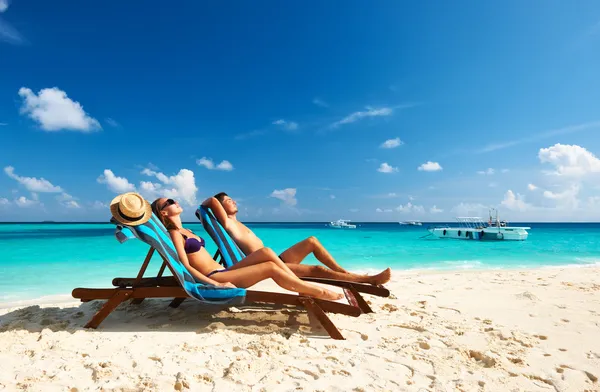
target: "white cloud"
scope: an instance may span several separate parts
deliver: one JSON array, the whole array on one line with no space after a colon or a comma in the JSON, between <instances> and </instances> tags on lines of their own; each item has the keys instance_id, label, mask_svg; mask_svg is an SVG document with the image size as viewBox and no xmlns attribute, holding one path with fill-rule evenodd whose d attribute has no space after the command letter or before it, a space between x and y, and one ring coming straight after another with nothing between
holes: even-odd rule
<instances>
[{"instance_id":1,"label":"white cloud","mask_svg":"<svg viewBox=\"0 0 600 392\"><path fill-rule=\"evenodd\" d=\"M502 168L501 173L507 173L511 170L507 169L503 169Z\"/></svg>"},{"instance_id":2,"label":"white cloud","mask_svg":"<svg viewBox=\"0 0 600 392\"><path fill-rule=\"evenodd\" d=\"M109 125L116 128L121 126L120 125L116 120L115 120L109 117L105 119L105 122Z\"/></svg>"},{"instance_id":3,"label":"white cloud","mask_svg":"<svg viewBox=\"0 0 600 392\"><path fill-rule=\"evenodd\" d=\"M92 204L92 208L97 209L104 209L109 207L109 205L100 201L94 201Z\"/></svg>"},{"instance_id":4,"label":"white cloud","mask_svg":"<svg viewBox=\"0 0 600 392\"><path fill-rule=\"evenodd\" d=\"M65 92L55 87L42 89L37 95L29 88L23 87L19 89L19 94L23 100L21 111L22 114L26 114L33 120L39 123L42 129L47 131L70 130L86 132L101 129L101 125L98 121L87 114L80 103L70 99Z\"/></svg>"},{"instance_id":5,"label":"white cloud","mask_svg":"<svg viewBox=\"0 0 600 392\"><path fill-rule=\"evenodd\" d=\"M74 200L64 201L63 205L68 208L77 209L81 208L81 206Z\"/></svg>"},{"instance_id":6,"label":"white cloud","mask_svg":"<svg viewBox=\"0 0 600 392\"><path fill-rule=\"evenodd\" d=\"M508 190L505 194L504 198L500 204L511 210L520 211L527 211L532 206L526 203L523 196L519 194L515 194L512 190Z\"/></svg>"},{"instance_id":7,"label":"white cloud","mask_svg":"<svg viewBox=\"0 0 600 392\"><path fill-rule=\"evenodd\" d=\"M25 198L27 197L21 196L15 200L15 204L19 207L22 208L26 208L38 205L40 201L36 200L33 200Z\"/></svg>"},{"instance_id":8,"label":"white cloud","mask_svg":"<svg viewBox=\"0 0 600 392\"><path fill-rule=\"evenodd\" d=\"M295 206L297 203L296 195L297 189L295 188L286 188L282 190L274 190L269 196L280 200L284 203L289 206Z\"/></svg>"},{"instance_id":9,"label":"white cloud","mask_svg":"<svg viewBox=\"0 0 600 392\"><path fill-rule=\"evenodd\" d=\"M437 208L436 205L435 205L430 208L430 213L433 214L441 213L445 210Z\"/></svg>"},{"instance_id":10,"label":"white cloud","mask_svg":"<svg viewBox=\"0 0 600 392\"><path fill-rule=\"evenodd\" d=\"M483 175L492 175L496 172L495 171L493 168L489 168L486 170L479 171L476 173Z\"/></svg>"},{"instance_id":11,"label":"white cloud","mask_svg":"<svg viewBox=\"0 0 600 392\"><path fill-rule=\"evenodd\" d=\"M155 177L162 183L155 183L144 181L140 181L140 192L149 199L154 199L160 197L175 198L179 198L183 200L190 206L196 206L197 202L196 195L197 189L193 171L186 169L181 169L175 176L168 176L162 173L147 169L143 169L142 174Z\"/></svg>"},{"instance_id":12,"label":"white cloud","mask_svg":"<svg viewBox=\"0 0 600 392\"><path fill-rule=\"evenodd\" d=\"M530 183L528 184L528 188L530 191L534 191L539 188L535 185Z\"/></svg>"},{"instance_id":13,"label":"white cloud","mask_svg":"<svg viewBox=\"0 0 600 392\"><path fill-rule=\"evenodd\" d=\"M380 208L376 208L375 212L376 211L377 213L381 213L384 211Z\"/></svg>"},{"instance_id":14,"label":"white cloud","mask_svg":"<svg viewBox=\"0 0 600 392\"><path fill-rule=\"evenodd\" d=\"M488 206L478 203L468 203L462 202L452 208L450 211L460 216L480 215L488 210Z\"/></svg>"},{"instance_id":15,"label":"white cloud","mask_svg":"<svg viewBox=\"0 0 600 392\"><path fill-rule=\"evenodd\" d=\"M219 164L215 165L211 158L202 157L201 159L196 160L196 163L200 166L202 166L210 170L232 171L234 168L232 164L229 161L225 160L221 161Z\"/></svg>"},{"instance_id":16,"label":"white cloud","mask_svg":"<svg viewBox=\"0 0 600 392\"><path fill-rule=\"evenodd\" d=\"M97 182L100 183L106 184L110 190L116 193L121 193L130 192L135 190L135 186L129 182L125 177L119 177L115 176L113 172L109 169L105 169L102 175L97 178Z\"/></svg>"},{"instance_id":17,"label":"white cloud","mask_svg":"<svg viewBox=\"0 0 600 392\"><path fill-rule=\"evenodd\" d=\"M396 211L404 213L414 212L417 213L424 213L425 211L424 207L420 205L414 205L410 202L409 202L404 205L400 205L396 207Z\"/></svg>"},{"instance_id":18,"label":"white cloud","mask_svg":"<svg viewBox=\"0 0 600 392\"><path fill-rule=\"evenodd\" d=\"M344 118L330 125L331 128L336 128L341 125L353 123L361 119L369 117L388 116L393 114L393 109L389 107L378 108L366 107L366 111L359 111L352 113Z\"/></svg>"},{"instance_id":19,"label":"white cloud","mask_svg":"<svg viewBox=\"0 0 600 392\"><path fill-rule=\"evenodd\" d=\"M0 41L7 42L11 44L20 44L25 41L19 32L1 18L0 19ZM9 0L0 0L0 13L6 12L10 4Z\"/></svg>"},{"instance_id":20,"label":"white cloud","mask_svg":"<svg viewBox=\"0 0 600 392\"><path fill-rule=\"evenodd\" d=\"M2 206L10 204L10 201L8 199L4 198L0 198L0 206Z\"/></svg>"},{"instance_id":21,"label":"white cloud","mask_svg":"<svg viewBox=\"0 0 600 392\"><path fill-rule=\"evenodd\" d=\"M397 138L387 140L380 145L380 148L390 149L395 148L403 144L405 144L400 140L401 139L397 137Z\"/></svg>"},{"instance_id":22,"label":"white cloud","mask_svg":"<svg viewBox=\"0 0 600 392\"><path fill-rule=\"evenodd\" d=\"M337 197L335 195L331 194L330 197L330 199L334 199Z\"/></svg>"},{"instance_id":23,"label":"white cloud","mask_svg":"<svg viewBox=\"0 0 600 392\"><path fill-rule=\"evenodd\" d=\"M441 171L442 169L441 165L437 162L433 162L429 161L416 168L420 171L426 171L430 172L437 171Z\"/></svg>"},{"instance_id":24,"label":"white cloud","mask_svg":"<svg viewBox=\"0 0 600 392\"><path fill-rule=\"evenodd\" d=\"M280 119L275 121L271 124L280 126L283 129L289 131L293 131L298 129L298 123L292 121L288 121L283 119Z\"/></svg>"},{"instance_id":25,"label":"white cloud","mask_svg":"<svg viewBox=\"0 0 600 392\"><path fill-rule=\"evenodd\" d=\"M525 143L531 142L553 136L573 133L600 127L600 121L592 122L569 126L558 129L546 131L521 139L498 143L491 144L477 151L478 153L482 153L494 151ZM527 134L531 134L529 131Z\"/></svg>"},{"instance_id":26,"label":"white cloud","mask_svg":"<svg viewBox=\"0 0 600 392\"><path fill-rule=\"evenodd\" d=\"M543 192L543 196L548 199L556 201L556 208L569 208L574 209L578 208L579 204L578 196L580 189L580 184L571 184L569 187L561 192L554 192L547 190Z\"/></svg>"},{"instance_id":27,"label":"white cloud","mask_svg":"<svg viewBox=\"0 0 600 392\"><path fill-rule=\"evenodd\" d=\"M228 161L226 160L221 161L216 167L217 170L230 171L232 171L234 168L232 164Z\"/></svg>"},{"instance_id":28,"label":"white cloud","mask_svg":"<svg viewBox=\"0 0 600 392\"><path fill-rule=\"evenodd\" d=\"M560 176L575 177L580 177L587 174L600 172L600 159L583 147L576 145L565 145L557 143L553 146L546 148L539 149L538 157L542 163L548 163L554 166L555 170L552 174Z\"/></svg>"},{"instance_id":29,"label":"white cloud","mask_svg":"<svg viewBox=\"0 0 600 392\"><path fill-rule=\"evenodd\" d=\"M67 208L77 209L81 208L81 207L74 197L67 193L63 192L62 194L56 197L56 198L61 204Z\"/></svg>"},{"instance_id":30,"label":"white cloud","mask_svg":"<svg viewBox=\"0 0 600 392\"><path fill-rule=\"evenodd\" d=\"M499 185L495 182L490 182L488 185L488 186L493 188L498 186Z\"/></svg>"},{"instance_id":31,"label":"white cloud","mask_svg":"<svg viewBox=\"0 0 600 392\"><path fill-rule=\"evenodd\" d=\"M54 185L44 178L24 177L17 175L14 171L14 167L10 166L4 167L4 172L11 178L18 182L31 192L38 192L49 193L62 192L62 187Z\"/></svg>"},{"instance_id":32,"label":"white cloud","mask_svg":"<svg viewBox=\"0 0 600 392\"><path fill-rule=\"evenodd\" d=\"M312 103L316 105L324 108L328 108L329 106L328 104L321 99L319 98L314 98L312 102Z\"/></svg>"},{"instance_id":33,"label":"white cloud","mask_svg":"<svg viewBox=\"0 0 600 392\"><path fill-rule=\"evenodd\" d=\"M397 167L393 167L387 163L383 162L377 170L378 172L385 173L391 173L399 171Z\"/></svg>"}]
</instances>

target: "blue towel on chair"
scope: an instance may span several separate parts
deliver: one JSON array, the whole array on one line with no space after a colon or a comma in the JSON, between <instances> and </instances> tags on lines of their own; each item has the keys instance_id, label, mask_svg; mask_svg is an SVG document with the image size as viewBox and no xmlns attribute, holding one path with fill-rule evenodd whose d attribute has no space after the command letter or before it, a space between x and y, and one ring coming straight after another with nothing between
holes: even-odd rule
<instances>
[{"instance_id":1,"label":"blue towel on chair","mask_svg":"<svg viewBox=\"0 0 600 392\"><path fill-rule=\"evenodd\" d=\"M196 211L196 215L209 235L217 245L223 258L224 264L226 268L229 268L247 256L244 253L218 221L209 208L201 205Z\"/></svg>"},{"instance_id":2,"label":"blue towel on chair","mask_svg":"<svg viewBox=\"0 0 600 392\"><path fill-rule=\"evenodd\" d=\"M203 283L198 283L181 262L169 234L157 217L153 214L150 220L142 225L134 226L125 226L111 219L111 222L117 225L115 235L118 241L122 243L133 238L137 238L151 246L159 252L162 257L172 268L178 281L180 282L184 290L192 297L202 302L213 304L242 304L245 300L246 290L241 288L222 288Z\"/></svg>"}]
</instances>

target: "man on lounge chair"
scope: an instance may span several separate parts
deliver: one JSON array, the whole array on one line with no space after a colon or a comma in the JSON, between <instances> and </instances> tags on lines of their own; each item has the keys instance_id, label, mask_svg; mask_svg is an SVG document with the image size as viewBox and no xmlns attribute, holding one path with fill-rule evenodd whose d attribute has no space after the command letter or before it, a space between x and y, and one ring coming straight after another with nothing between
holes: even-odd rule
<instances>
[{"instance_id":1,"label":"man on lounge chair","mask_svg":"<svg viewBox=\"0 0 600 392\"><path fill-rule=\"evenodd\" d=\"M352 281L364 283L383 284L390 280L391 272L389 268L376 275L361 275L348 272L338 264L316 237L312 236L295 244L280 254L279 258L299 277L318 277ZM237 220L236 215L238 211L236 202L225 193L221 192L203 202L202 205L211 209L216 218L238 245L244 253L249 254L265 247L262 241L246 226ZM311 253L327 267L299 264Z\"/></svg>"}]
</instances>

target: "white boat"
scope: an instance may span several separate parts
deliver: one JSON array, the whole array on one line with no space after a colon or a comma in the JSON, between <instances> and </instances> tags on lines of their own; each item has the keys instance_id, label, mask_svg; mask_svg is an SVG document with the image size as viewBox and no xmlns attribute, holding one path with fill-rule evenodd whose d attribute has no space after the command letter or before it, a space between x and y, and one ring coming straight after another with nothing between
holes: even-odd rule
<instances>
[{"instance_id":1,"label":"white boat","mask_svg":"<svg viewBox=\"0 0 600 392\"><path fill-rule=\"evenodd\" d=\"M445 238L469 240L500 240L523 241L527 239L529 227L512 227L508 226L508 222L499 220L497 210L490 208L490 216L488 222L484 222L480 217L457 217L458 227L436 227L427 230L437 238ZM496 211L496 215L495 219L492 218L492 211Z\"/></svg>"},{"instance_id":2,"label":"white boat","mask_svg":"<svg viewBox=\"0 0 600 392\"><path fill-rule=\"evenodd\" d=\"M400 225L407 225L418 226L422 226L422 222L415 220L411 221L407 221L399 222Z\"/></svg>"},{"instance_id":3,"label":"white boat","mask_svg":"<svg viewBox=\"0 0 600 392\"><path fill-rule=\"evenodd\" d=\"M337 228L343 228L352 229L356 228L356 225L354 224L349 224L350 220L338 219L340 220L330 222L329 225L330 227Z\"/></svg>"}]
</instances>

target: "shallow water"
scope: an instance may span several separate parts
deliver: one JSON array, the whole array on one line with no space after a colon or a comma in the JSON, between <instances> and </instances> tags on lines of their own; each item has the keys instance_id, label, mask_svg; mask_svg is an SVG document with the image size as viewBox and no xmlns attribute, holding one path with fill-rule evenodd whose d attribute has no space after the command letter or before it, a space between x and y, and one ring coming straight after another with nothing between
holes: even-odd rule
<instances>
[{"instance_id":1,"label":"shallow water","mask_svg":"<svg viewBox=\"0 0 600 392\"><path fill-rule=\"evenodd\" d=\"M486 242L439 239L427 236L426 226L403 226L396 223L359 223L358 229L346 230L328 228L325 223L256 223L248 224L265 243L279 253L294 243L312 235L316 236L345 268L360 271L381 270L389 266L395 269L436 269L503 268L595 264L600 262L600 223L521 223L514 226L530 226L528 241L521 242ZM119 276L132 277L136 275L149 247L138 240L119 245L114 236L114 226L110 224L0 224L0 303L70 293L74 287L111 287L112 278ZM198 222L185 225L207 239L207 249L212 255L217 249ZM157 272L162 261L155 255L147 273ZM306 262L316 264L316 260L311 256Z\"/></svg>"}]
</instances>

